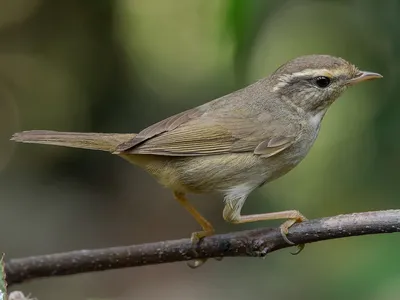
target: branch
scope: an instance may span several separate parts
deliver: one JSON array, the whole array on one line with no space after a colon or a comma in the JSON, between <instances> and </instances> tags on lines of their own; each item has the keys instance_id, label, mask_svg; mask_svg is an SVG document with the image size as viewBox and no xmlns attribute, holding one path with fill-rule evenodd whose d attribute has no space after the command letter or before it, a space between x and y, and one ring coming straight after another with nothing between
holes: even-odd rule
<instances>
[{"instance_id":1,"label":"branch","mask_svg":"<svg viewBox=\"0 0 400 300\"><path fill-rule=\"evenodd\" d=\"M250 257L263 257L270 253L283 248L291 247L282 238L279 228L263 228L259 229L222 234L204 238L198 245L193 246L189 239L174 240L137 245L116 247L112 248L76 251L10 260L5 267L8 285L24 282L31 279L54 276L59 276L122 268L185 261L200 258L245 256ZM400 210L380 211L357 213L312 220L293 225L287 237L296 245L352 236L357 236L371 234L400 232Z\"/></svg>"}]
</instances>

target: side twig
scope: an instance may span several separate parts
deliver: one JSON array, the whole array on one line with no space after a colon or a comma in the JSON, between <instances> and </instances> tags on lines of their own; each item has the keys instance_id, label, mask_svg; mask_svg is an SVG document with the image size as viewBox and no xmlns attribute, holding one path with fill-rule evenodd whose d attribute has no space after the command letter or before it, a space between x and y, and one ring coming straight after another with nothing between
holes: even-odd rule
<instances>
[{"instance_id":1,"label":"side twig","mask_svg":"<svg viewBox=\"0 0 400 300\"><path fill-rule=\"evenodd\" d=\"M83 250L9 260L5 267L7 281L10 285L37 278L67 275L146 265L167 263L190 260L200 258L246 256L251 257L262 257L274 251L284 248L291 247L282 238L279 228L262 228L258 229L228 233L204 238L198 245L193 246L189 239L174 240L137 245L116 247L103 249ZM338 238L371 234L400 232L400 210L380 211L357 213L312 220L297 224L290 228L289 239L297 245Z\"/></svg>"}]
</instances>

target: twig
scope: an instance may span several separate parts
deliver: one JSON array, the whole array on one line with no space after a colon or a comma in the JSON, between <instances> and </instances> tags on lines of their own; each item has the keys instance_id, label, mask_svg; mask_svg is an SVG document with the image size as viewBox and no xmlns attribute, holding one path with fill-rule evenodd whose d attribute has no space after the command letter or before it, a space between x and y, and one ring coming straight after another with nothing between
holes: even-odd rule
<instances>
[{"instance_id":1,"label":"twig","mask_svg":"<svg viewBox=\"0 0 400 300\"><path fill-rule=\"evenodd\" d=\"M222 234L204 238L197 246L193 246L189 239L185 239L103 249L83 250L10 260L5 267L7 280L10 285L37 278L67 275L146 265L185 261L200 258L244 256L251 257L262 257L274 251L284 248L291 247L282 238L279 228L263 228L259 229ZM290 228L289 239L297 245L338 238L371 234L400 232L400 210L380 211L357 213L312 220L297 224Z\"/></svg>"}]
</instances>

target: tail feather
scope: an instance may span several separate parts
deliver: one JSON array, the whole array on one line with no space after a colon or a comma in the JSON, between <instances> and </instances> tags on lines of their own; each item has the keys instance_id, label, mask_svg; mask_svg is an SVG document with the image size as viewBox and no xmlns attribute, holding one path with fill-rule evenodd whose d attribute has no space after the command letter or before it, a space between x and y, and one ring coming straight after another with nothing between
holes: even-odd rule
<instances>
[{"instance_id":1,"label":"tail feather","mask_svg":"<svg viewBox=\"0 0 400 300\"><path fill-rule=\"evenodd\" d=\"M77 148L114 152L117 146L132 139L137 134L126 134L104 133L89 133L67 132L63 132L40 130L35 130L31 131L24 131L19 133L15 133L12 137L11 140L24 143L32 143L53 145Z\"/></svg>"}]
</instances>

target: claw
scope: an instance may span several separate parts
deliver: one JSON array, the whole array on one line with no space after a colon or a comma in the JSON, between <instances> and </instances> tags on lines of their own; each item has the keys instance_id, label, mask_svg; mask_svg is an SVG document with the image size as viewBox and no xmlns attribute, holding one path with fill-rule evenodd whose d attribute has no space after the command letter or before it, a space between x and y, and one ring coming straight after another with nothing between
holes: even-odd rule
<instances>
[{"instance_id":1,"label":"claw","mask_svg":"<svg viewBox=\"0 0 400 300\"><path fill-rule=\"evenodd\" d=\"M293 252L289 252L293 255L297 255L301 252L302 252L305 247L305 244L301 244L296 246L297 247L297 251Z\"/></svg>"},{"instance_id":2,"label":"claw","mask_svg":"<svg viewBox=\"0 0 400 300\"><path fill-rule=\"evenodd\" d=\"M199 267L204 264L207 260L208 259L194 259L196 260L189 261L187 262L187 266L193 269L195 269Z\"/></svg>"},{"instance_id":3,"label":"claw","mask_svg":"<svg viewBox=\"0 0 400 300\"><path fill-rule=\"evenodd\" d=\"M294 243L287 238L288 230L288 228L284 227L283 228L284 223L280 228L281 234L282 237L285 242L290 245L294 245Z\"/></svg>"},{"instance_id":4,"label":"claw","mask_svg":"<svg viewBox=\"0 0 400 300\"><path fill-rule=\"evenodd\" d=\"M187 264L188 266L193 269L197 268L204 264L207 260L208 259L194 259L196 260L188 261ZM214 259L217 261L222 261L223 257L215 257Z\"/></svg>"}]
</instances>

